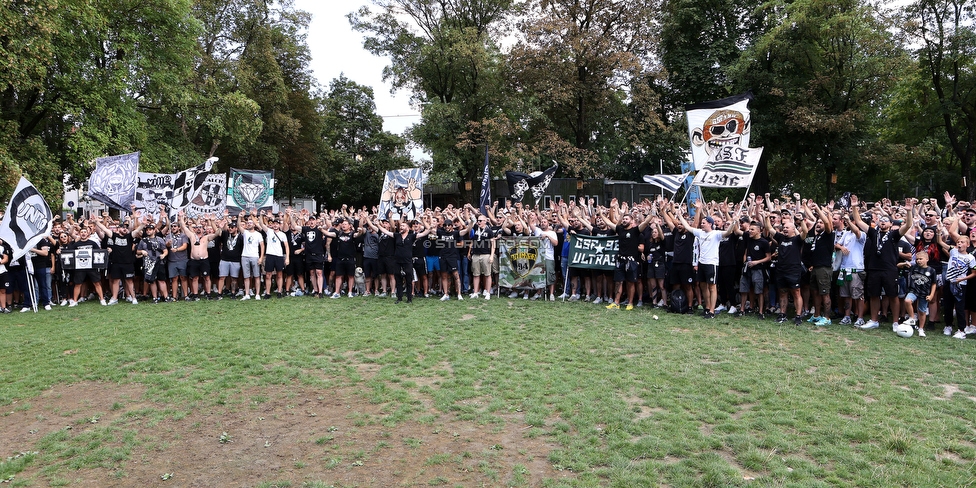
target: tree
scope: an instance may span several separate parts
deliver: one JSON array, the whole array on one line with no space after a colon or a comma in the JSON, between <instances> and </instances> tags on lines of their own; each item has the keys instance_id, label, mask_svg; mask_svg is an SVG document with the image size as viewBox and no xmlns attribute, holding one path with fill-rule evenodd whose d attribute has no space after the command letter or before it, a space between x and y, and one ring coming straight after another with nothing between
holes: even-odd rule
<instances>
[{"instance_id":1,"label":"tree","mask_svg":"<svg viewBox=\"0 0 976 488\"><path fill-rule=\"evenodd\" d=\"M377 11L365 7L348 17L354 29L366 33L365 48L377 56L389 56L392 62L384 71L384 79L391 81L395 89L409 89L414 100L421 105L422 119L410 132L410 138L431 152L433 159L433 180L474 180L481 168L483 152L462 142L461 137L476 124L499 115L504 98L500 96L501 85L499 51L496 41L512 8L513 0L376 0ZM486 141L483 136L478 144L482 146ZM474 193L469 193L465 198L472 199Z\"/></svg>"},{"instance_id":2,"label":"tree","mask_svg":"<svg viewBox=\"0 0 976 488\"><path fill-rule=\"evenodd\" d=\"M876 145L881 108L886 106L890 90L906 66L907 57L872 9L856 0L799 0L777 7L774 11L781 13L781 20L746 51L729 73L742 84L740 89L751 88L756 95L753 105L752 146L765 146L763 161L768 162L769 189L756 184L756 190L794 189L820 199L833 196L832 175L838 175L842 190L873 191L875 197L883 195L885 188L881 181L894 175L884 172L898 161L871 159L872 152L896 153ZM802 172L814 177L801 179L794 177ZM764 175L757 175L760 184Z\"/></svg>"},{"instance_id":3,"label":"tree","mask_svg":"<svg viewBox=\"0 0 976 488\"><path fill-rule=\"evenodd\" d=\"M976 200L976 184L972 184L972 167L976 149L976 4L967 0L921 0L904 8L903 28L915 50L920 70L928 81L924 89L916 92L922 100L930 101L924 107L927 113L939 118L946 137L946 142L957 160L968 200Z\"/></svg>"},{"instance_id":4,"label":"tree","mask_svg":"<svg viewBox=\"0 0 976 488\"><path fill-rule=\"evenodd\" d=\"M381 175L386 171L411 166L405 139L382 129L383 119L376 114L372 89L355 83L343 75L331 82L327 95L318 101L317 112L321 118L320 131L321 148L316 165L310 165L308 177L295 184L298 188L321 203L330 205L345 204L373 206L378 203L382 185Z\"/></svg>"}]
</instances>

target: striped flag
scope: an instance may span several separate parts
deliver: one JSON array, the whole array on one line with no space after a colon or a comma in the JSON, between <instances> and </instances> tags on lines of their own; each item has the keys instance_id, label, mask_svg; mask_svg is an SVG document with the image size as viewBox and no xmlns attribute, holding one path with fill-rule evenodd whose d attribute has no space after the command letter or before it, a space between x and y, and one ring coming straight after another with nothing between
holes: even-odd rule
<instances>
[{"instance_id":1,"label":"striped flag","mask_svg":"<svg viewBox=\"0 0 976 488\"><path fill-rule=\"evenodd\" d=\"M645 175L642 179L648 183L660 187L673 194L677 192L685 182L689 173L683 173L685 174L673 175Z\"/></svg>"}]
</instances>

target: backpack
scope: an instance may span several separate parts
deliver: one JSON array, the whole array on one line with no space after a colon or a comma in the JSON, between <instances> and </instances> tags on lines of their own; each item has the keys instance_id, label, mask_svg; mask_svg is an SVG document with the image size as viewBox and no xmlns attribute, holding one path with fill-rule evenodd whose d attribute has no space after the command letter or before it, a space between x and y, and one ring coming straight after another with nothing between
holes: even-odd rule
<instances>
[{"instance_id":1,"label":"backpack","mask_svg":"<svg viewBox=\"0 0 976 488\"><path fill-rule=\"evenodd\" d=\"M688 313L689 307L688 300L683 290L681 288L674 290L669 294L669 310L671 313L684 314Z\"/></svg>"}]
</instances>

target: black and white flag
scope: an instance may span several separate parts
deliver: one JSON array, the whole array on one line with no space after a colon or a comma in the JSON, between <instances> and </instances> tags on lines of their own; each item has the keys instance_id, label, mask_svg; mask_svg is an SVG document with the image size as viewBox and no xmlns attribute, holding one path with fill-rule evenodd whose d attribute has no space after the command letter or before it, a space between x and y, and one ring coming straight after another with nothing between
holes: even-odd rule
<instances>
[{"instance_id":1,"label":"black and white flag","mask_svg":"<svg viewBox=\"0 0 976 488\"><path fill-rule=\"evenodd\" d=\"M174 181L170 213L173 216L190 205L193 197L196 194L201 190L214 163L219 158L211 157L202 164L192 168L177 173Z\"/></svg>"},{"instance_id":2,"label":"black and white flag","mask_svg":"<svg viewBox=\"0 0 976 488\"><path fill-rule=\"evenodd\" d=\"M558 168L558 163L554 162L553 166L541 172L535 172L531 174L514 171L506 171L506 178L508 182L510 193L510 199L515 202L521 202L524 197L526 192L530 191L537 202L544 196L545 191Z\"/></svg>"},{"instance_id":3,"label":"black and white flag","mask_svg":"<svg viewBox=\"0 0 976 488\"><path fill-rule=\"evenodd\" d=\"M35 187L22 176L12 196L3 218L0 222L0 238L12 248L12 260L18 259L32 249L44 237L50 235L53 222L53 217L50 207Z\"/></svg>"},{"instance_id":4,"label":"black and white flag","mask_svg":"<svg viewBox=\"0 0 976 488\"><path fill-rule=\"evenodd\" d=\"M682 187L689 174L688 172L683 174L675 175L645 175L642 179L648 183L660 187L673 194Z\"/></svg>"},{"instance_id":5,"label":"black and white flag","mask_svg":"<svg viewBox=\"0 0 976 488\"><path fill-rule=\"evenodd\" d=\"M96 158L96 167L89 178L88 193L89 197L118 210L128 212L135 196L138 181L137 177L139 165L139 152L100 158Z\"/></svg>"}]
</instances>

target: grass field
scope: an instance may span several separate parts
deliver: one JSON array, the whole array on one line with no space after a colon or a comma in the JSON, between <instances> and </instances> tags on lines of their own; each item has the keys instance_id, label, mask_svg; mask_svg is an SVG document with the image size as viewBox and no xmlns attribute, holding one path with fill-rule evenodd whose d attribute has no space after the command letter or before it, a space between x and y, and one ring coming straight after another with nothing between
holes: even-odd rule
<instances>
[{"instance_id":1,"label":"grass field","mask_svg":"<svg viewBox=\"0 0 976 488\"><path fill-rule=\"evenodd\" d=\"M0 480L15 486L98 486L105 475L117 486L140 486L136 465L153 465L153 451L166 455L167 428L201 429L210 412L240 413L289 389L316 392L320 401L341 390L377 408L372 413L342 412L351 430L375 426L388 438L401 427L434 434L464 423L485 428L483 437L507 434L510 445L499 442L480 452L424 452L425 440L376 440L370 450L335 437L346 433L295 423L309 441L295 449L303 456L262 478L234 479L234 486L380 486L394 480L398 486L971 486L976 484L976 341L951 339L933 331L927 338L901 339L885 328L865 332L842 326L819 328L724 316L709 321L650 309L612 312L591 304L530 302L503 299L442 302L429 299L394 306L392 299L290 299L243 302L230 301L103 307L89 303L45 313L0 315L0 433L8 438L0 455ZM54 387L73 383L144 388L141 398L112 402L99 426L97 415L83 409L57 411L71 428L25 433L13 420L50 417L42 396ZM418 453L426 467L381 478L349 478L351 472L375 475L391 468L377 462L384 448ZM217 418L209 450L230 442L247 443L241 432L223 431ZM516 461L490 457L501 449ZM159 472L154 481L165 484L169 473ZM541 462L541 470L521 458ZM448 469L431 474L439 463ZM548 452L530 452L543 444Z\"/></svg>"}]
</instances>

